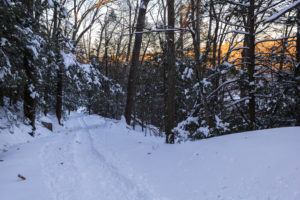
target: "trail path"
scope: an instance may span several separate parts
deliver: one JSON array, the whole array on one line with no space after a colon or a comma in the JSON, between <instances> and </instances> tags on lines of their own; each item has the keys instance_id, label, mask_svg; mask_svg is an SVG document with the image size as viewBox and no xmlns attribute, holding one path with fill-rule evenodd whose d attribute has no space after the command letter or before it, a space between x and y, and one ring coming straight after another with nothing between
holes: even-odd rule
<instances>
[{"instance_id":1,"label":"trail path","mask_svg":"<svg viewBox=\"0 0 300 200\"><path fill-rule=\"evenodd\" d=\"M62 200L121 200L152 200L156 199L147 188L140 187L144 184L137 183L130 179L130 175L122 174L119 168L124 166L116 166L109 162L104 155L95 148L89 129L94 129L94 126L89 127L85 121L84 116L79 114L71 117L65 125L66 131L60 133L56 135L38 140L31 143L22 145L17 149L22 149L21 155L11 149L9 153L20 157L20 161L13 164L18 171L10 172L5 178L9 179L7 176L16 177L16 173L21 173L28 179L22 182L18 180L20 188L27 188L27 190L35 190L36 194L28 195L33 199L37 199L36 196L41 196L45 199ZM24 199L24 194L17 195L13 194L9 194L10 190L3 188L4 193L7 198L2 200L19 199ZM36 190L28 186L33 183L31 179L36 176L40 178L34 178L37 186ZM97 127L105 126L105 122L103 119L103 124L97 124ZM9 159L6 159L3 165L8 164ZM117 160L117 158L110 157L109 160ZM21 166L27 163L23 171ZM27 157L30 161L23 159L22 157ZM2 195L2 189L0 189L1 197ZM112 152L109 156L114 156ZM12 187L7 184L7 188ZM20 165L20 167L15 166Z\"/></svg>"},{"instance_id":2,"label":"trail path","mask_svg":"<svg viewBox=\"0 0 300 200\"><path fill-rule=\"evenodd\" d=\"M164 139L156 137L144 137L144 133L128 128L124 120L120 121L113 120L94 115L89 116L73 112L62 128L54 123L54 132L45 134L49 136L9 147L6 152L0 152L0 200L187 200L234 200L238 199L249 200L300 200L300 162L299 158L300 146L300 127L281 128L241 133L181 144L170 145L164 144ZM18 174L24 176L26 180L18 178Z\"/></svg>"}]
</instances>

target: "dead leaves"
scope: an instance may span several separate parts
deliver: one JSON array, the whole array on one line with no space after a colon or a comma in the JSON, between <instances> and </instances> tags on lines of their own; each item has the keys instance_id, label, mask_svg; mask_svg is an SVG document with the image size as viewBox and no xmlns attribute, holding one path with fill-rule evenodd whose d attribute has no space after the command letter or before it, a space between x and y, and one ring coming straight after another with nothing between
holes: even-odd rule
<instances>
[{"instance_id":1,"label":"dead leaves","mask_svg":"<svg viewBox=\"0 0 300 200\"><path fill-rule=\"evenodd\" d=\"M26 180L26 178L20 174L18 174L18 177L23 180Z\"/></svg>"},{"instance_id":2,"label":"dead leaves","mask_svg":"<svg viewBox=\"0 0 300 200\"><path fill-rule=\"evenodd\" d=\"M106 4L113 2L115 1L111 0L109 1L99 0L97 5L97 9L98 8L103 5Z\"/></svg>"}]
</instances>

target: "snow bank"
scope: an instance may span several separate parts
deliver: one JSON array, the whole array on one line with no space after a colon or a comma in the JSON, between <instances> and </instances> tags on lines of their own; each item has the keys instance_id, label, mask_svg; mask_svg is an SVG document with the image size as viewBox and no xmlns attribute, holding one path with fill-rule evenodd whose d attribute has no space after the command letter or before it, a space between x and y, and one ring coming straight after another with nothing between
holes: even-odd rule
<instances>
[{"instance_id":1,"label":"snow bank","mask_svg":"<svg viewBox=\"0 0 300 200\"><path fill-rule=\"evenodd\" d=\"M0 109L0 152L5 151L11 147L18 144L25 143L35 140L41 137L49 136L54 133L52 132L46 128L41 124L42 121L50 123L52 123L54 128L54 131L58 131L62 129L63 129L63 127L59 127L55 116L42 117L38 118L36 122L36 126L35 137L30 136L28 133L32 131L32 130L31 126L27 125L25 125L23 121L14 114L13 114L8 110Z\"/></svg>"}]
</instances>

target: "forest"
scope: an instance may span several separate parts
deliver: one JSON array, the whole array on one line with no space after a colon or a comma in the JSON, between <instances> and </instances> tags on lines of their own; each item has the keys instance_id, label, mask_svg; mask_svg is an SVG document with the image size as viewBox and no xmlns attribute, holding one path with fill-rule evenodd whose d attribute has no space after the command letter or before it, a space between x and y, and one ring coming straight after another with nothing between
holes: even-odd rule
<instances>
[{"instance_id":1,"label":"forest","mask_svg":"<svg viewBox=\"0 0 300 200\"><path fill-rule=\"evenodd\" d=\"M80 109L89 114L94 114L113 119L120 119L124 117L128 126L150 130L156 136L165 137L165 143L177 143L246 131L281 127L300 126L300 0L295 0L0 0L0 96L1 118L6 118L10 125L20 120L32 129L27 133L35 137L36 120L42 116L55 115L61 127L70 113Z\"/></svg>"}]
</instances>

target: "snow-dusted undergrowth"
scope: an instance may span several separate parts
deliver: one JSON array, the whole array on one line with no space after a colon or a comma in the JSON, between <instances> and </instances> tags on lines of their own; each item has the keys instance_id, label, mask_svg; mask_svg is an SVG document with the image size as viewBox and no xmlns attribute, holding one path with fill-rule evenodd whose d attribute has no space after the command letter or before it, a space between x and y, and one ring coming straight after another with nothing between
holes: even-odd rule
<instances>
[{"instance_id":1,"label":"snow-dusted undergrowth","mask_svg":"<svg viewBox=\"0 0 300 200\"><path fill-rule=\"evenodd\" d=\"M43 137L27 140L27 133L17 132L13 134L0 132L1 150L0 157L0 189L1 199L8 200L46 200L50 199L61 200L124 200L151 200L155 199L186 200L200 199L211 200L255 200L300 200L300 162L299 158L300 146L300 127L274 129L236 134L198 141L172 145L164 144L163 138L145 136L142 132L134 131L127 127L124 121L109 120L95 115L89 116L73 112L63 127L59 127L51 117L47 119L55 124L53 133L45 129L38 123L37 130ZM17 177L19 173L27 179L23 181ZM5 152L2 145L6 143ZM19 144L15 143L26 142Z\"/></svg>"}]
</instances>

